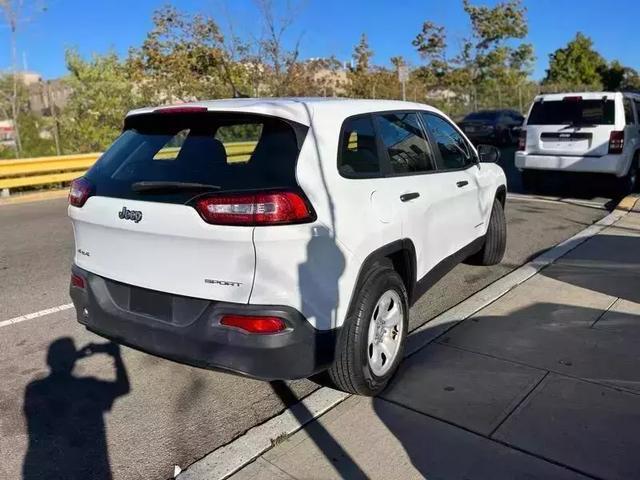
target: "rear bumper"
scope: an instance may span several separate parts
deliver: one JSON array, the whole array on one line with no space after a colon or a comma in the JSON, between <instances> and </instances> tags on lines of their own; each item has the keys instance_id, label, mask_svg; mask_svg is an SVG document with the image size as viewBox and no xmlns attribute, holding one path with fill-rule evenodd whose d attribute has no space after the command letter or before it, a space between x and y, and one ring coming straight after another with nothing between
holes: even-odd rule
<instances>
[{"instance_id":1,"label":"rear bumper","mask_svg":"<svg viewBox=\"0 0 640 480\"><path fill-rule=\"evenodd\" d=\"M214 370L219 369L263 380L271 380L305 378L327 368L333 360L338 329L324 331L313 328L300 312L290 307L240 304L202 300L156 292L160 300L171 302L175 307L179 302L185 315L178 319L162 319L146 314L136 313L126 308L128 292L137 288L112 281L73 266L72 272L85 278L85 288L70 287L70 292L77 314L77 320L92 332L124 345L177 362ZM223 314L265 315L281 317L286 323L288 328L281 333L265 335L246 333L240 330L220 325L220 320Z\"/></svg>"},{"instance_id":2,"label":"rear bumper","mask_svg":"<svg viewBox=\"0 0 640 480\"><path fill-rule=\"evenodd\" d=\"M529 154L525 152L516 152L515 159L515 164L518 169L550 170L572 172L585 172L611 174L620 177L625 175L628 167L625 155L607 155L599 157L562 156Z\"/></svg>"}]
</instances>

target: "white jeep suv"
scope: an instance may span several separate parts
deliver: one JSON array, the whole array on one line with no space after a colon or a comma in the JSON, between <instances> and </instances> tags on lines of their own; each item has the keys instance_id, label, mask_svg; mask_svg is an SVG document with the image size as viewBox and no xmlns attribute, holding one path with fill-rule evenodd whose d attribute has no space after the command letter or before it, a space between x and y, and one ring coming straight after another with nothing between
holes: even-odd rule
<instances>
[{"instance_id":1,"label":"white jeep suv","mask_svg":"<svg viewBox=\"0 0 640 480\"><path fill-rule=\"evenodd\" d=\"M541 175L551 174L555 171L572 172L584 172L606 174L615 179L622 191L627 194L637 183L637 176L640 159L640 95L631 93L589 92L577 93L544 94L536 97L524 124L515 158L515 166L522 171L525 189L534 188Z\"/></svg>"},{"instance_id":2,"label":"white jeep suv","mask_svg":"<svg viewBox=\"0 0 640 480\"><path fill-rule=\"evenodd\" d=\"M79 321L96 334L153 354L204 368L221 369L265 380L303 378L327 369L336 385L349 392L372 395L383 389L401 359L407 332L409 305L449 269L463 259L486 265L501 262L507 236L503 209L507 183L493 147L475 149L450 119L440 112L422 104L388 101L323 99L239 99L135 110L126 115L123 133L86 174L71 185L69 210L76 241L70 291Z\"/></svg>"}]
</instances>

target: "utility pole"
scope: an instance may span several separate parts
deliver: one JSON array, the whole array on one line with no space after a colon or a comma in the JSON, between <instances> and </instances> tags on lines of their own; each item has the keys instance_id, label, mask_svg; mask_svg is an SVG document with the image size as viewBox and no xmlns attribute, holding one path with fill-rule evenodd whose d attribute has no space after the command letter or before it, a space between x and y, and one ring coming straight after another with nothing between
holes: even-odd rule
<instances>
[{"instance_id":1,"label":"utility pole","mask_svg":"<svg viewBox=\"0 0 640 480\"><path fill-rule=\"evenodd\" d=\"M56 153L60 157L61 153L59 138L59 124L55 105L52 99L50 87L50 80L47 80L44 85L46 90L47 100L52 118L53 118L54 124L53 132L55 144Z\"/></svg>"},{"instance_id":2,"label":"utility pole","mask_svg":"<svg viewBox=\"0 0 640 480\"><path fill-rule=\"evenodd\" d=\"M401 65L399 66L398 67L398 78L401 83L402 87L402 100L406 102L406 83L408 79L409 75L409 70L407 66L405 65Z\"/></svg>"}]
</instances>

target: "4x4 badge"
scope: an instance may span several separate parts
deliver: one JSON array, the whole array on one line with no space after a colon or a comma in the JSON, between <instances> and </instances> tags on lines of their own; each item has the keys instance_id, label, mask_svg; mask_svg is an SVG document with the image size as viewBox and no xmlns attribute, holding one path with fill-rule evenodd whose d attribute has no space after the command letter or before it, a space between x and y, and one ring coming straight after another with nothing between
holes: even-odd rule
<instances>
[{"instance_id":1,"label":"4x4 badge","mask_svg":"<svg viewBox=\"0 0 640 480\"><path fill-rule=\"evenodd\" d=\"M131 210L127 209L124 205L122 209L118 214L118 215L120 219L135 221L133 222L138 223L141 221L143 215L141 211Z\"/></svg>"}]
</instances>

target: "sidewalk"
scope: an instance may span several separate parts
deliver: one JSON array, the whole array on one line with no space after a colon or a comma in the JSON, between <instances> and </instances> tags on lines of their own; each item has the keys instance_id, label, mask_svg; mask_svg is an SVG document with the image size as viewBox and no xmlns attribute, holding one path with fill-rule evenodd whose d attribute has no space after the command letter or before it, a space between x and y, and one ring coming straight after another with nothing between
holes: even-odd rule
<instances>
[{"instance_id":1,"label":"sidewalk","mask_svg":"<svg viewBox=\"0 0 640 480\"><path fill-rule=\"evenodd\" d=\"M630 213L467 320L454 326L404 361L392 385L377 399L352 397L273 448L230 478L237 479L343 478L405 479L412 478L448 479L581 478L626 479L640 477L640 213ZM430 336L428 327L417 335Z\"/></svg>"}]
</instances>

